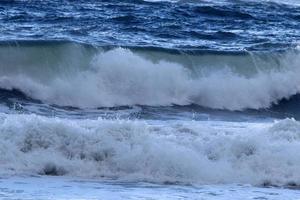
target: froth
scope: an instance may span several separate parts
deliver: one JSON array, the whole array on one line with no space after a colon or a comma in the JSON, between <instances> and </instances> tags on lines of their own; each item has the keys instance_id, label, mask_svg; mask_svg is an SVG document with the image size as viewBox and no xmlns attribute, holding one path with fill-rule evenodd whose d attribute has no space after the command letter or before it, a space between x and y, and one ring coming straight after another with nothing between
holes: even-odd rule
<instances>
[{"instance_id":1,"label":"froth","mask_svg":"<svg viewBox=\"0 0 300 200\"><path fill-rule=\"evenodd\" d=\"M248 108L256 109L269 107L284 98L288 98L299 93L300 89L299 66L299 55L296 53L287 54L281 58L273 69L264 69L264 62L258 62L256 65L258 72L249 76L237 73L229 67L217 68L211 65L211 69L201 71L201 62L196 74L189 69L178 63L162 60L152 61L132 52L126 49L119 48L109 51L99 53L93 58L85 69L61 71L59 74L50 74L38 75L47 77L47 79L24 73L2 74L0 77L0 87L6 89L17 89L23 92L30 97L41 100L47 103L55 104L65 106L72 106L84 108L93 107L132 105L169 105L176 104L181 105L196 104L212 108L235 110L240 110Z\"/></svg>"},{"instance_id":2,"label":"froth","mask_svg":"<svg viewBox=\"0 0 300 200\"><path fill-rule=\"evenodd\" d=\"M1 114L0 127L1 143L0 174L33 174L115 178L126 180L137 180L163 182L203 183L207 184L218 183L241 183L282 185L295 184L300 184L299 168L300 160L298 155L300 138L299 136L300 128L299 122L290 119L268 124L217 122L166 122L154 125L144 121L104 120L73 120L49 118L33 115L9 115Z\"/></svg>"}]
</instances>

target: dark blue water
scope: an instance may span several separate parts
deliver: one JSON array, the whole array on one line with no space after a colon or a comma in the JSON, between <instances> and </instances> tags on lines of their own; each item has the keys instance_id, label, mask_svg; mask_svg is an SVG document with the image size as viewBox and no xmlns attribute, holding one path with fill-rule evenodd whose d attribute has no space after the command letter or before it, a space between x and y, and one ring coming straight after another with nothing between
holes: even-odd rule
<instances>
[{"instance_id":1,"label":"dark blue water","mask_svg":"<svg viewBox=\"0 0 300 200\"><path fill-rule=\"evenodd\" d=\"M270 1L244 1L234 0L218 1L186 0L171 2L158 1L154 2L138 0L114 1L61 1L56 0L52 1L0 1L0 12L1 32L0 37L2 41L13 40L69 40L98 45L129 46L136 46L143 47L147 46L173 49L222 50L232 51L253 50L275 50L289 48L296 45L300 38L300 8L296 4L281 4Z\"/></svg>"}]
</instances>

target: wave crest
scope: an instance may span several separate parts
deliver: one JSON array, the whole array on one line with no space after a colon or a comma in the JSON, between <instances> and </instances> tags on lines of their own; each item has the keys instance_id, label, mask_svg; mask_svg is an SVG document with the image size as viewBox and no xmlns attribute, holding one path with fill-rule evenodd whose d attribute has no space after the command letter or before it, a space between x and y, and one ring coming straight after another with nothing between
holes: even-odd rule
<instances>
[{"instance_id":1,"label":"wave crest","mask_svg":"<svg viewBox=\"0 0 300 200\"><path fill-rule=\"evenodd\" d=\"M200 56L176 55L154 52L137 52L121 48L85 55L81 50L66 56L73 56L68 58L64 58L49 66L40 69L37 63L28 65L24 62L22 68L8 69L5 64L1 64L2 75L0 77L0 87L7 90L17 89L34 99L38 99L47 103L65 106L71 106L84 108L97 107L109 107L127 105L144 105L159 106L176 104L181 105L195 104L211 108L235 110L267 108L281 100L286 99L299 93L300 89L299 66L299 55L296 51L278 56L274 55L265 59L255 55L219 56ZM82 64L82 58L88 59Z\"/></svg>"}]
</instances>

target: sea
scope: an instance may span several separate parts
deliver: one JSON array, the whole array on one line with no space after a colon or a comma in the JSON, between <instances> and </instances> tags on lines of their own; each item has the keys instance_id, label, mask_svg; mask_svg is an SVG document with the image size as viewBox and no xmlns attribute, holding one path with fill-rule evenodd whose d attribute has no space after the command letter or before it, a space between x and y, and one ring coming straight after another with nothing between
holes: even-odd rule
<instances>
[{"instance_id":1,"label":"sea","mask_svg":"<svg viewBox=\"0 0 300 200\"><path fill-rule=\"evenodd\" d=\"M1 0L0 5L0 199L11 200L61 200L65 199L138 200L300 200L300 0L85 0Z\"/></svg>"}]
</instances>

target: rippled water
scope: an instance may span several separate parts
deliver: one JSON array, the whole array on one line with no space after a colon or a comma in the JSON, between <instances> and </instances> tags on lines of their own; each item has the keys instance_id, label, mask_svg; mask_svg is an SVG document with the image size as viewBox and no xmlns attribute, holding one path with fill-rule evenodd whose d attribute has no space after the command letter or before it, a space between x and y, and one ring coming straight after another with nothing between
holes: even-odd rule
<instances>
[{"instance_id":1,"label":"rippled water","mask_svg":"<svg viewBox=\"0 0 300 200\"><path fill-rule=\"evenodd\" d=\"M299 7L294 4L282 4L270 1L203 1L199 0L189 1L155 1L127 0L125 1L28 1L8 1L0 3L0 20L2 28L0 37L2 41L13 40L71 40L100 45L127 46L137 46L142 47L147 46L176 49L227 50L238 51L245 50L264 50L285 49L296 44L299 39L299 24L300 14Z\"/></svg>"}]
</instances>

